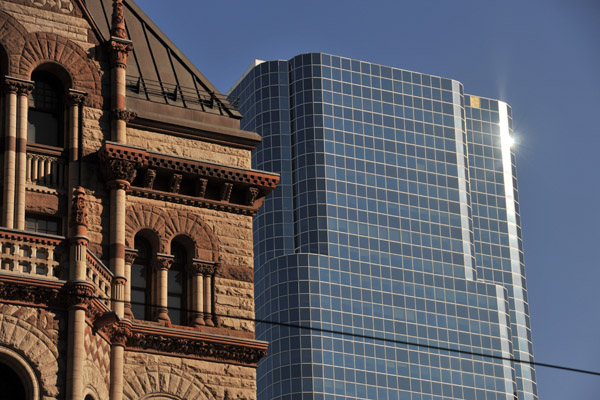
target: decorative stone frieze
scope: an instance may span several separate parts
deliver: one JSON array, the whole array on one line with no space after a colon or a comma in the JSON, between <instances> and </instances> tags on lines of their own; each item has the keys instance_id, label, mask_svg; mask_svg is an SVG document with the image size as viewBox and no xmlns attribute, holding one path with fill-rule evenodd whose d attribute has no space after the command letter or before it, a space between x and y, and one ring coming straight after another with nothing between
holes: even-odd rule
<instances>
[{"instance_id":1,"label":"decorative stone frieze","mask_svg":"<svg viewBox=\"0 0 600 400\"><path fill-rule=\"evenodd\" d=\"M113 109L112 112L112 118L116 120L121 120L127 122L131 121L132 120L138 116L135 112L121 109Z\"/></svg>"},{"instance_id":2,"label":"decorative stone frieze","mask_svg":"<svg viewBox=\"0 0 600 400\"><path fill-rule=\"evenodd\" d=\"M191 336L186 337L183 335L153 334L137 331L134 326L134 333L129 338L127 342L127 349L136 349L148 351L154 351L159 353L180 355L187 357L230 362L243 365L254 366L261 358L265 357L267 353L266 348L263 344L252 341L241 341L227 340L219 341L205 337L201 338L195 338Z\"/></svg>"}]
</instances>

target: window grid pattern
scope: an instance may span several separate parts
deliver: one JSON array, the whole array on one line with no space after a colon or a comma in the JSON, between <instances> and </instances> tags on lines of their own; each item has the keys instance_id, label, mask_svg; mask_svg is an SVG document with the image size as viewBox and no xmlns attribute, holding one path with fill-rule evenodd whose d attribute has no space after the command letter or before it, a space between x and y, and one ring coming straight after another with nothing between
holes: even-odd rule
<instances>
[{"instance_id":1,"label":"window grid pattern","mask_svg":"<svg viewBox=\"0 0 600 400\"><path fill-rule=\"evenodd\" d=\"M250 71L232 93L240 96L243 128L260 132L264 141L254 153L254 167L286 174L286 195L268 199L255 220L255 272L256 318L343 332L347 335L258 324L257 337L270 343L269 356L259 363L258 390L260 399L481 399L514 399L514 366L496 360L409 345L405 342L491 354L512 355L510 336L513 307L503 287L476 279L481 270L474 232L475 202L471 197L470 141L462 86L455 81L322 54L304 54L286 62L264 62ZM273 226L284 226L274 238ZM362 335L377 337L384 340L363 339Z\"/></svg>"}]
</instances>

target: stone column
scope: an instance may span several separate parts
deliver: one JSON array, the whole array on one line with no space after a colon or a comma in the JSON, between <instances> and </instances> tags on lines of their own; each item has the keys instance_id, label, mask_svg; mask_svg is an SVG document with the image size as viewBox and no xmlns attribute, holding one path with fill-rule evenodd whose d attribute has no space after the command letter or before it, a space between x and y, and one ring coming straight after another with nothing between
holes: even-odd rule
<instances>
[{"instance_id":1,"label":"stone column","mask_svg":"<svg viewBox=\"0 0 600 400\"><path fill-rule=\"evenodd\" d=\"M132 43L127 37L125 27L122 0L113 0L113 8L111 28L111 37L109 43L110 60L111 70L111 106L113 114L125 111L126 87L126 76L127 58L129 53L133 48ZM119 143L126 144L126 120L121 118L113 118L111 129L111 140Z\"/></svg>"},{"instance_id":2,"label":"stone column","mask_svg":"<svg viewBox=\"0 0 600 400\"><path fill-rule=\"evenodd\" d=\"M5 114L5 134L4 157L4 171L3 194L2 225L8 228L14 228L14 212L15 190L16 139L17 123L17 91L19 86L19 82L8 78L5 82L5 103L6 107Z\"/></svg>"},{"instance_id":3,"label":"stone column","mask_svg":"<svg viewBox=\"0 0 600 400\"><path fill-rule=\"evenodd\" d=\"M165 254L158 253L155 258L154 266L158 280L157 284L158 294L158 301L156 314L156 320L170 324L170 319L168 315L168 271L171 267L174 260L174 256Z\"/></svg>"},{"instance_id":4,"label":"stone column","mask_svg":"<svg viewBox=\"0 0 600 400\"><path fill-rule=\"evenodd\" d=\"M68 141L65 147L67 148L68 156L68 173L66 186L67 190L67 193L72 193L73 189L79 185L80 178L78 165L79 161L79 146L80 112L82 105L87 93L70 89L69 89L67 97L67 103L69 107L68 112L69 116L68 127Z\"/></svg>"},{"instance_id":5,"label":"stone column","mask_svg":"<svg viewBox=\"0 0 600 400\"><path fill-rule=\"evenodd\" d=\"M74 192L71 211L69 240L70 244L69 281L66 285L66 290L73 303L68 308L69 316L68 324L67 391L67 399L82 399L84 385L83 378L83 368L85 364L84 331L86 323L85 319L86 311L94 293L94 287L92 283L86 281L87 246L89 241L87 237L87 212L84 188L78 187Z\"/></svg>"},{"instance_id":6,"label":"stone column","mask_svg":"<svg viewBox=\"0 0 600 400\"><path fill-rule=\"evenodd\" d=\"M126 320L122 320L113 324L107 328L107 332L111 340L110 376L110 400L121 400L123 397L123 389L124 383L123 379L124 361L124 353L128 338L131 336L131 330L132 326L130 322Z\"/></svg>"},{"instance_id":7,"label":"stone column","mask_svg":"<svg viewBox=\"0 0 600 400\"><path fill-rule=\"evenodd\" d=\"M204 284L204 288L203 292L204 296L204 317L205 325L210 326L216 326L216 318L214 314L214 278L219 264L215 263L205 262L203 266Z\"/></svg>"},{"instance_id":8,"label":"stone column","mask_svg":"<svg viewBox=\"0 0 600 400\"><path fill-rule=\"evenodd\" d=\"M203 277L205 262L203 261L194 259L188 267L188 273L191 277L192 281L192 296L191 300L193 312L192 319L192 324L196 327L205 325L204 316L204 275Z\"/></svg>"},{"instance_id":9,"label":"stone column","mask_svg":"<svg viewBox=\"0 0 600 400\"><path fill-rule=\"evenodd\" d=\"M124 317L125 285L126 281L125 270L125 235L126 201L126 192L129 188L130 183L130 179L118 179L109 183L110 191L110 203L111 207L110 218L111 222L110 229L110 245L111 249L110 260L110 266L114 276L111 289L112 303L112 308L120 318ZM123 163L128 161L118 160Z\"/></svg>"},{"instance_id":10,"label":"stone column","mask_svg":"<svg viewBox=\"0 0 600 400\"><path fill-rule=\"evenodd\" d=\"M125 302L124 306L125 306L124 312L125 318L130 319L130 320L134 318L131 308L131 267L137 257L138 251L134 249L125 249L125 280L126 278L125 287L125 296L124 298Z\"/></svg>"},{"instance_id":11,"label":"stone column","mask_svg":"<svg viewBox=\"0 0 600 400\"><path fill-rule=\"evenodd\" d=\"M16 229L25 230L25 191L27 163L27 140L28 118L29 96L34 87L33 82L21 82L17 91L17 118L16 141L16 168L15 191L15 221L14 226Z\"/></svg>"}]
</instances>

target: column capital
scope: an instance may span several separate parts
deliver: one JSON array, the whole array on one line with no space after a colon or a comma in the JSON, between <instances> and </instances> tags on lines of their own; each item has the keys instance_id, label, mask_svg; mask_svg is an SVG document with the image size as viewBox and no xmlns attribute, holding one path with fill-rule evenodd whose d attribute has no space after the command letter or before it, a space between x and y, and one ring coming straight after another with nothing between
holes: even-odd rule
<instances>
[{"instance_id":1,"label":"column capital","mask_svg":"<svg viewBox=\"0 0 600 400\"><path fill-rule=\"evenodd\" d=\"M103 165L102 165L105 178L109 187L113 188L115 187L127 190L131 182L135 179L137 172L137 163L129 160L111 158L104 161Z\"/></svg>"},{"instance_id":2,"label":"column capital","mask_svg":"<svg viewBox=\"0 0 600 400\"><path fill-rule=\"evenodd\" d=\"M220 265L220 263L203 260L194 259L191 263L187 265L188 272L193 275L201 275L214 276Z\"/></svg>"},{"instance_id":3,"label":"column capital","mask_svg":"<svg viewBox=\"0 0 600 400\"><path fill-rule=\"evenodd\" d=\"M172 267L174 260L174 256L172 255L158 253L157 252L156 257L153 261L153 267L157 270L168 270Z\"/></svg>"},{"instance_id":4,"label":"column capital","mask_svg":"<svg viewBox=\"0 0 600 400\"><path fill-rule=\"evenodd\" d=\"M127 60L129 52L133 50L133 46L132 42L126 39L115 37L111 37L111 39L108 43L110 56L110 64L112 68L121 68L125 69L127 65Z\"/></svg>"},{"instance_id":5,"label":"column capital","mask_svg":"<svg viewBox=\"0 0 600 400\"><path fill-rule=\"evenodd\" d=\"M34 82L18 78L6 76L4 82L4 86L6 90L10 93L16 93L20 95L29 95L34 88Z\"/></svg>"},{"instance_id":6,"label":"column capital","mask_svg":"<svg viewBox=\"0 0 600 400\"><path fill-rule=\"evenodd\" d=\"M128 265L132 265L138 255L138 251L139 250L126 248L125 251L125 264Z\"/></svg>"},{"instance_id":7,"label":"column capital","mask_svg":"<svg viewBox=\"0 0 600 400\"><path fill-rule=\"evenodd\" d=\"M74 105L80 106L84 101L88 94L87 92L80 91L72 89L69 89L66 96L67 103L72 106L76 106Z\"/></svg>"}]
</instances>

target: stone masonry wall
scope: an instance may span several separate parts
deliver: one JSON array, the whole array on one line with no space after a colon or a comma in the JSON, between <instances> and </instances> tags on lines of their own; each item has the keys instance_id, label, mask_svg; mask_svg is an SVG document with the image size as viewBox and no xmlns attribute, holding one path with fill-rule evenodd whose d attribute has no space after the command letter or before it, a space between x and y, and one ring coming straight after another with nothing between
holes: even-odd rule
<instances>
[{"instance_id":1,"label":"stone masonry wall","mask_svg":"<svg viewBox=\"0 0 600 400\"><path fill-rule=\"evenodd\" d=\"M64 397L64 373L66 369L66 348L65 337L60 335L62 331L66 333L67 325L65 316L56 314L48 310L17 305L0 304L0 346L9 348L24 356L25 360L29 363L40 380L41 390L41 398L46 400Z\"/></svg>"},{"instance_id":2,"label":"stone masonry wall","mask_svg":"<svg viewBox=\"0 0 600 400\"><path fill-rule=\"evenodd\" d=\"M251 400L256 398L255 369L251 367L246 367L221 363L158 355L133 352L126 352L125 356L124 379L125 385L123 389L125 399L138 399L150 394L164 395L156 398L173 398L190 400L201 399L246 399Z\"/></svg>"},{"instance_id":3,"label":"stone masonry wall","mask_svg":"<svg viewBox=\"0 0 600 400\"><path fill-rule=\"evenodd\" d=\"M234 148L206 142L162 134L141 129L128 128L127 133L127 143L130 145L138 146L148 150L168 154L174 154L180 156L227 165L244 168L251 168L251 152L247 150Z\"/></svg>"},{"instance_id":4,"label":"stone masonry wall","mask_svg":"<svg viewBox=\"0 0 600 400\"><path fill-rule=\"evenodd\" d=\"M68 15L73 13L60 12L57 7L56 12L50 12L44 7L37 6L36 3L48 3L45 1L39 1L35 2L31 0L21 2L25 4L18 4L6 1L1 1L1 8L13 16L30 32L47 32L56 34L71 40L83 48L86 52L96 45L89 42L89 25L87 21L80 16ZM57 2L62 4L62 1Z\"/></svg>"},{"instance_id":5,"label":"stone masonry wall","mask_svg":"<svg viewBox=\"0 0 600 400\"><path fill-rule=\"evenodd\" d=\"M129 210L138 211L145 205L153 206L166 211L164 212L183 210L193 214L200 219L212 230L217 242L219 254L223 268L234 266L242 270L247 270L246 276L252 277L253 260L252 239L252 217L235 214L159 201L128 196ZM254 325L251 321L254 317L254 295L252 282L236 280L218 276L215 282L216 286L215 312L222 317L222 326L233 329L254 332Z\"/></svg>"},{"instance_id":6,"label":"stone masonry wall","mask_svg":"<svg viewBox=\"0 0 600 400\"><path fill-rule=\"evenodd\" d=\"M86 363L83 371L85 388L84 392L93 394L94 398L101 399L109 399L110 363L110 345L101 335L92 333L92 328L86 324L85 328L84 345L86 353Z\"/></svg>"}]
</instances>

